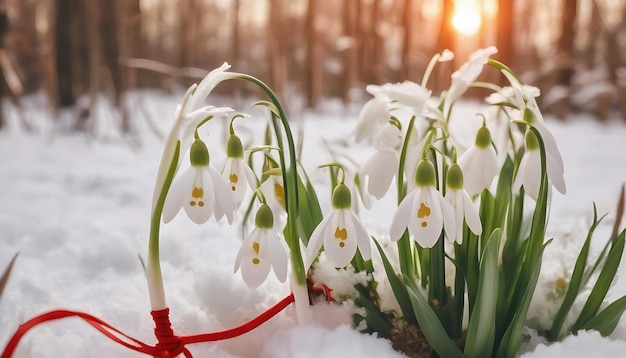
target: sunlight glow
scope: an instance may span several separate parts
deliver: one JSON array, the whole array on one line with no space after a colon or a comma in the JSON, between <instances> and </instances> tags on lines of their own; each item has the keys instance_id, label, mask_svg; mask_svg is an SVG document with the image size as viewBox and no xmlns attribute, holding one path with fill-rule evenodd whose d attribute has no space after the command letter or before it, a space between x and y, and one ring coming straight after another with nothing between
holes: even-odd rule
<instances>
[{"instance_id":1,"label":"sunlight glow","mask_svg":"<svg viewBox=\"0 0 626 358\"><path fill-rule=\"evenodd\" d=\"M481 16L479 6L475 0L456 0L455 5L454 14L452 20L453 27L459 32L465 35L472 35L477 32L481 24Z\"/></svg>"}]
</instances>

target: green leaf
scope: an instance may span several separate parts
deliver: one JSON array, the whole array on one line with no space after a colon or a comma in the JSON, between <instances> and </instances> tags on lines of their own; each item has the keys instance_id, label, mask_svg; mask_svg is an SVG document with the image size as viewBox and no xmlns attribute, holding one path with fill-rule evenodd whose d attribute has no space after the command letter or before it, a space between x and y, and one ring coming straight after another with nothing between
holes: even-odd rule
<instances>
[{"instance_id":1,"label":"green leaf","mask_svg":"<svg viewBox=\"0 0 626 358\"><path fill-rule=\"evenodd\" d=\"M410 278L405 276L405 280L407 283L407 288L413 310L418 322L420 329L430 345L439 356L449 358L461 358L466 357L457 346L456 344L448 335L440 320L426 300L419 291L415 282L410 280Z\"/></svg>"},{"instance_id":2,"label":"green leaf","mask_svg":"<svg viewBox=\"0 0 626 358\"><path fill-rule=\"evenodd\" d=\"M481 259L477 294L475 306L470 316L466 339L466 343L464 353L469 357L488 357L492 354L495 337L495 327L496 311L498 292L498 278L499 274L498 263L499 244L501 236L501 229L495 229L488 240Z\"/></svg>"},{"instance_id":3,"label":"green leaf","mask_svg":"<svg viewBox=\"0 0 626 358\"><path fill-rule=\"evenodd\" d=\"M302 176L298 176L298 195L299 199L298 206L299 204L298 214L298 226L300 230L301 239L306 246L311 235L317 226L322 221L323 216L316 193L308 178L305 185L302 181Z\"/></svg>"},{"instance_id":4,"label":"green leaf","mask_svg":"<svg viewBox=\"0 0 626 358\"><path fill-rule=\"evenodd\" d=\"M405 284L400 279L396 274L384 251L376 239L373 240L380 254L387 277L389 281L395 297L398 302L406 322L414 324L417 322Z\"/></svg>"},{"instance_id":5,"label":"green leaf","mask_svg":"<svg viewBox=\"0 0 626 358\"><path fill-rule=\"evenodd\" d=\"M5 288L10 276L13 267L19 254L20 253L16 253L13 257L9 264L5 269L3 273L0 277L0 297L2 297L2 294Z\"/></svg>"},{"instance_id":6,"label":"green leaf","mask_svg":"<svg viewBox=\"0 0 626 358\"><path fill-rule=\"evenodd\" d=\"M364 317L369 327L376 331L382 338L390 338L391 336L392 325L384 318L374 304L370 300L369 289L358 283L355 287L359 294L359 295L356 299L356 304L365 309L366 313Z\"/></svg>"},{"instance_id":7,"label":"green leaf","mask_svg":"<svg viewBox=\"0 0 626 358\"><path fill-rule=\"evenodd\" d=\"M584 306L578 319L574 325L574 330L579 329L595 316L606 295L612 283L622 258L624 249L626 230L625 229L619 236L611 248L608 254L605 262L594 286Z\"/></svg>"},{"instance_id":8,"label":"green leaf","mask_svg":"<svg viewBox=\"0 0 626 358\"><path fill-rule=\"evenodd\" d=\"M602 218L598 220L597 213L597 209L595 203L593 208L594 214L593 223L590 228L586 239L576 261L571 277L568 289L561 305L553 321L552 327L548 333L548 340L555 341L560 339L562 327L568 314L580 291L585 270L587 263L588 254L590 249L591 239L594 232Z\"/></svg>"},{"instance_id":9,"label":"green leaf","mask_svg":"<svg viewBox=\"0 0 626 358\"><path fill-rule=\"evenodd\" d=\"M552 240L552 238L540 247L536 260L534 260L534 265L529 273L529 277L528 284L526 285L518 305L515 308L515 313L502 338L499 343L500 343L496 356L501 358L516 357L522 342L522 330L526 320L530 302L534 293L541 268L543 251Z\"/></svg>"},{"instance_id":10,"label":"green leaf","mask_svg":"<svg viewBox=\"0 0 626 358\"><path fill-rule=\"evenodd\" d=\"M623 296L612 303L599 313L584 324L580 329L589 330L596 330L603 336L608 336L614 331L618 324L622 315L626 309L626 296Z\"/></svg>"}]
</instances>

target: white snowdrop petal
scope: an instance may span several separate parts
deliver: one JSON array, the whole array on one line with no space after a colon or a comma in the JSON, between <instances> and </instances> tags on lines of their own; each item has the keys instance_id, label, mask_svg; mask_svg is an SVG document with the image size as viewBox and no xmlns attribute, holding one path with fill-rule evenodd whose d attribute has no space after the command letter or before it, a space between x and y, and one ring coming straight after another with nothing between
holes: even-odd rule
<instances>
[{"instance_id":1,"label":"white snowdrop petal","mask_svg":"<svg viewBox=\"0 0 626 358\"><path fill-rule=\"evenodd\" d=\"M219 83L224 80L232 76L224 71L228 70L231 66L226 62L221 66L213 70L208 74L204 78L198 85L190 100L189 104L189 108L194 109L198 108L202 103Z\"/></svg>"},{"instance_id":2,"label":"white snowdrop petal","mask_svg":"<svg viewBox=\"0 0 626 358\"><path fill-rule=\"evenodd\" d=\"M178 213L182 207L183 203L186 199L188 190L191 190L195 176L195 168L192 167L187 169L177 178L173 182L167 194L163 209L163 222L166 223L170 222Z\"/></svg>"},{"instance_id":3,"label":"white snowdrop petal","mask_svg":"<svg viewBox=\"0 0 626 358\"><path fill-rule=\"evenodd\" d=\"M314 230L310 237L306 250L306 260L305 267L306 269L310 268L310 267L317 256L324 242L323 233L325 232L330 220L331 220L332 214L323 219Z\"/></svg>"},{"instance_id":4,"label":"white snowdrop petal","mask_svg":"<svg viewBox=\"0 0 626 358\"><path fill-rule=\"evenodd\" d=\"M258 239L260 232L259 228L254 228L250 234L244 239L241 245L237 255L235 259L234 272L237 272L241 266L242 260L247 260L252 258L255 253L252 247L252 243L259 240Z\"/></svg>"},{"instance_id":5,"label":"white snowdrop petal","mask_svg":"<svg viewBox=\"0 0 626 358\"><path fill-rule=\"evenodd\" d=\"M479 235L482 233L482 224L479 216L478 211L466 193L462 193L462 203L457 203L457 205L463 205L464 209L464 214L465 220L469 228L474 234ZM458 232L457 235L461 235Z\"/></svg>"},{"instance_id":6,"label":"white snowdrop petal","mask_svg":"<svg viewBox=\"0 0 626 358\"><path fill-rule=\"evenodd\" d=\"M421 190L421 188L417 188L412 191L402 200L400 204L396 210L392 219L390 230L390 239L393 241L398 241L401 237L407 228L410 218L416 192Z\"/></svg>"},{"instance_id":7,"label":"white snowdrop petal","mask_svg":"<svg viewBox=\"0 0 626 358\"><path fill-rule=\"evenodd\" d=\"M546 156L546 161L548 176L550 180L556 189L562 194L566 194L566 184L563 175L563 173L558 170L558 165L555 160L552 156Z\"/></svg>"},{"instance_id":8,"label":"white snowdrop petal","mask_svg":"<svg viewBox=\"0 0 626 358\"><path fill-rule=\"evenodd\" d=\"M287 277L288 269L288 255L285 246L282 242L280 238L273 230L269 229L264 229L266 232L266 241L268 249L269 258L271 262L272 267L277 278L281 282L285 282Z\"/></svg>"},{"instance_id":9,"label":"white snowdrop petal","mask_svg":"<svg viewBox=\"0 0 626 358\"><path fill-rule=\"evenodd\" d=\"M435 196L440 205L443 219L443 225L446 235L450 235L455 241L457 235L455 222L456 223L454 210L450 204L444 199L439 191L433 189L432 195ZM462 202L457 203L462 205Z\"/></svg>"},{"instance_id":10,"label":"white snowdrop petal","mask_svg":"<svg viewBox=\"0 0 626 358\"><path fill-rule=\"evenodd\" d=\"M370 138L386 123L387 123L391 115L387 105L387 101L376 96L365 103L365 104L362 108L359 115L359 122L355 130L355 134L356 142L360 142L365 139Z\"/></svg>"},{"instance_id":11,"label":"white snowdrop petal","mask_svg":"<svg viewBox=\"0 0 626 358\"><path fill-rule=\"evenodd\" d=\"M356 231L353 224L347 220L347 214L349 211L345 209L335 210L336 215L331 222L331 224L327 229L324 239L324 248L329 259L338 267L344 267L348 265L354 256L356 251L357 245Z\"/></svg>"},{"instance_id":12,"label":"white snowdrop petal","mask_svg":"<svg viewBox=\"0 0 626 358\"><path fill-rule=\"evenodd\" d=\"M211 217L213 213L212 182L205 167L198 167L196 171L193 185L190 186L186 195L186 199L183 203L183 207L188 217L197 224L203 224Z\"/></svg>"},{"instance_id":13,"label":"white snowdrop petal","mask_svg":"<svg viewBox=\"0 0 626 358\"><path fill-rule=\"evenodd\" d=\"M245 179L251 191L255 191L257 188L257 180L256 176L252 170L247 164L242 161L243 165L242 164L244 175L245 175Z\"/></svg>"},{"instance_id":14,"label":"white snowdrop petal","mask_svg":"<svg viewBox=\"0 0 626 358\"><path fill-rule=\"evenodd\" d=\"M229 224L232 224L233 219L234 207L233 198L230 189L228 185L218 173L214 169L209 167L208 170L210 174L213 184L215 195L216 219L220 220L217 216L217 208L219 207L220 214L225 215L227 218Z\"/></svg>"},{"instance_id":15,"label":"white snowdrop petal","mask_svg":"<svg viewBox=\"0 0 626 358\"><path fill-rule=\"evenodd\" d=\"M499 170L497 160L497 155L494 148L491 145L490 148L478 150L481 152L481 156L480 160L482 165L482 178L481 187L480 191L482 192L482 188L490 189L493 181Z\"/></svg>"},{"instance_id":16,"label":"white snowdrop petal","mask_svg":"<svg viewBox=\"0 0 626 358\"><path fill-rule=\"evenodd\" d=\"M431 187L425 187L422 192L422 196L416 200L413 214L416 217L409 219L412 224L408 227L413 229L414 233L414 238L422 247L429 248L433 246L438 240L443 228L442 206L435 194L435 189Z\"/></svg>"},{"instance_id":17,"label":"white snowdrop petal","mask_svg":"<svg viewBox=\"0 0 626 358\"><path fill-rule=\"evenodd\" d=\"M271 263L269 259L260 259L256 265L252 260L256 258L250 258L242 263L241 270L242 277L245 283L251 288L257 288L264 282L268 275L271 267Z\"/></svg>"},{"instance_id":18,"label":"white snowdrop petal","mask_svg":"<svg viewBox=\"0 0 626 358\"><path fill-rule=\"evenodd\" d=\"M393 151L379 151L370 159L372 167L368 175L367 188L368 192L380 200L388 191L394 177L398 166L398 161L397 154Z\"/></svg>"},{"instance_id":19,"label":"white snowdrop petal","mask_svg":"<svg viewBox=\"0 0 626 358\"><path fill-rule=\"evenodd\" d=\"M449 189L446 194L444 198L447 203L453 207L454 211L454 216L456 227L454 234L447 232L447 238L452 242L456 241L461 244L462 235L463 213L463 206L460 197L463 192L462 190L457 190Z\"/></svg>"},{"instance_id":20,"label":"white snowdrop petal","mask_svg":"<svg viewBox=\"0 0 626 358\"><path fill-rule=\"evenodd\" d=\"M545 147L547 154L551 155L555 160L556 165L557 163L557 168L559 168L559 172L563 173L564 171L563 166L564 168L563 162L557 142L554 136L551 131L547 128L543 122L539 121L535 121L532 125L539 131L544 142Z\"/></svg>"},{"instance_id":21,"label":"white snowdrop petal","mask_svg":"<svg viewBox=\"0 0 626 358\"><path fill-rule=\"evenodd\" d=\"M353 222L356 231L357 245L360 252L364 260L369 260L371 257L371 246L370 237L365 227L361 221L354 213L350 213L352 222Z\"/></svg>"},{"instance_id":22,"label":"white snowdrop petal","mask_svg":"<svg viewBox=\"0 0 626 358\"><path fill-rule=\"evenodd\" d=\"M522 178L522 184L526 192L535 200L537 200L540 188L541 180L541 169L540 154L538 150L527 151L524 155L527 159L524 174Z\"/></svg>"}]
</instances>

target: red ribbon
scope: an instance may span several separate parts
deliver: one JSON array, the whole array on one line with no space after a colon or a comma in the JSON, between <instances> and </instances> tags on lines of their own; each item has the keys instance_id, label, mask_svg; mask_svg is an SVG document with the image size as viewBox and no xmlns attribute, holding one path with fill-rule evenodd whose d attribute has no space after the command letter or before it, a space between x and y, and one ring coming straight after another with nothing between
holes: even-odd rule
<instances>
[{"instance_id":1,"label":"red ribbon","mask_svg":"<svg viewBox=\"0 0 626 358\"><path fill-rule=\"evenodd\" d=\"M36 326L46 322L58 320L70 317L76 317L81 318L110 339L132 350L159 358L170 358L183 354L187 358L193 358L185 346L190 344L223 340L233 338L244 334L258 327L279 313L294 301L294 295L290 294L279 302L250 321L231 329L217 332L185 336L176 336L173 331L169 319L169 309L150 312L156 325L154 332L158 343L152 346L133 338L100 319L86 313L66 310L56 310L39 315L22 324L11 338L0 356L0 358L11 358L21 338L30 330Z\"/></svg>"}]
</instances>

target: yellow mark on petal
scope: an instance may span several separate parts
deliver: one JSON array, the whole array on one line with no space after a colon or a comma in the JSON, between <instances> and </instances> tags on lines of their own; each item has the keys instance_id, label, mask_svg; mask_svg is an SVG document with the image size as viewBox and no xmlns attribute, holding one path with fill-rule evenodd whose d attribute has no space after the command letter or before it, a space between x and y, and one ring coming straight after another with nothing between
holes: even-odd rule
<instances>
[{"instance_id":1,"label":"yellow mark on petal","mask_svg":"<svg viewBox=\"0 0 626 358\"><path fill-rule=\"evenodd\" d=\"M205 203L203 201L199 201L198 204L199 207L204 207Z\"/></svg>"},{"instance_id":2,"label":"yellow mark on petal","mask_svg":"<svg viewBox=\"0 0 626 358\"><path fill-rule=\"evenodd\" d=\"M256 254L259 254L260 246L258 242L254 242L252 246L254 251L255 251Z\"/></svg>"},{"instance_id":3,"label":"yellow mark on petal","mask_svg":"<svg viewBox=\"0 0 626 358\"><path fill-rule=\"evenodd\" d=\"M417 213L417 217L421 219L422 218L430 216L431 213L431 209L423 202L421 203Z\"/></svg>"},{"instance_id":4,"label":"yellow mark on petal","mask_svg":"<svg viewBox=\"0 0 626 358\"><path fill-rule=\"evenodd\" d=\"M234 184L238 183L238 177L236 173L231 173L229 177L230 182Z\"/></svg>"},{"instance_id":5,"label":"yellow mark on petal","mask_svg":"<svg viewBox=\"0 0 626 358\"><path fill-rule=\"evenodd\" d=\"M334 235L336 239L337 238L342 240L346 240L347 238L347 231L345 228L339 229L341 228L337 227Z\"/></svg>"},{"instance_id":6,"label":"yellow mark on petal","mask_svg":"<svg viewBox=\"0 0 626 358\"><path fill-rule=\"evenodd\" d=\"M260 262L261 261L257 258L254 258L253 257L252 262L254 265L258 265Z\"/></svg>"},{"instance_id":7,"label":"yellow mark on petal","mask_svg":"<svg viewBox=\"0 0 626 358\"><path fill-rule=\"evenodd\" d=\"M345 244L342 240L342 242L339 242L339 245L342 249L345 245Z\"/></svg>"},{"instance_id":8,"label":"yellow mark on petal","mask_svg":"<svg viewBox=\"0 0 626 358\"><path fill-rule=\"evenodd\" d=\"M285 208L286 208L285 203L285 197L284 190L283 186L280 185L276 183L274 186L275 195L277 200L282 207Z\"/></svg>"},{"instance_id":9,"label":"yellow mark on petal","mask_svg":"<svg viewBox=\"0 0 626 358\"><path fill-rule=\"evenodd\" d=\"M233 185L232 187L231 185L231 191L235 191L236 189L237 188Z\"/></svg>"},{"instance_id":10,"label":"yellow mark on petal","mask_svg":"<svg viewBox=\"0 0 626 358\"><path fill-rule=\"evenodd\" d=\"M202 188L194 187L192 191L192 197L195 198L202 198L203 196L203 190Z\"/></svg>"},{"instance_id":11,"label":"yellow mark on petal","mask_svg":"<svg viewBox=\"0 0 626 358\"><path fill-rule=\"evenodd\" d=\"M190 201L189 205L191 206L195 206L196 202L194 201Z\"/></svg>"},{"instance_id":12,"label":"yellow mark on petal","mask_svg":"<svg viewBox=\"0 0 626 358\"><path fill-rule=\"evenodd\" d=\"M421 224L421 226L425 228L426 227L428 226L428 223L425 221L424 220Z\"/></svg>"},{"instance_id":13,"label":"yellow mark on petal","mask_svg":"<svg viewBox=\"0 0 626 358\"><path fill-rule=\"evenodd\" d=\"M558 278L555 283L557 288L560 289L565 289L566 285L566 280L563 278Z\"/></svg>"}]
</instances>

